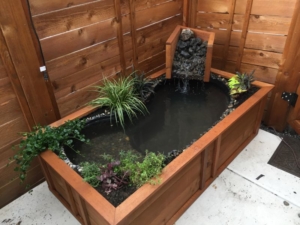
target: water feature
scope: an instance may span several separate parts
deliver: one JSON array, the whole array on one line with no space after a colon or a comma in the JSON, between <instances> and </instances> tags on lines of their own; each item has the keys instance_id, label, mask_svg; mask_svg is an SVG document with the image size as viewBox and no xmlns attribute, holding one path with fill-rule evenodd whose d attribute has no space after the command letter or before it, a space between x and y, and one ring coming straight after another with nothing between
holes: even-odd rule
<instances>
[{"instance_id":1,"label":"water feature","mask_svg":"<svg viewBox=\"0 0 300 225\"><path fill-rule=\"evenodd\" d=\"M74 164L78 164L83 161L90 161L101 162L102 158L103 153L114 155L116 159L120 150L134 150L144 154L146 150L156 152L160 152L166 154L174 150L180 150L184 149L194 141L199 138L200 134L208 130L215 122L219 120L222 113L226 110L229 103L229 98L226 92L213 83L209 83L205 84L201 81L193 80L189 80L189 89L184 93L178 90L178 80L165 80L157 86L155 94L146 104L150 114L142 117L142 115L131 123L127 120L125 131L108 118L95 121L87 125L83 132L91 141L91 144L76 143L75 148L81 151L83 155L74 154L73 151L66 150L68 157Z\"/></svg>"}]
</instances>

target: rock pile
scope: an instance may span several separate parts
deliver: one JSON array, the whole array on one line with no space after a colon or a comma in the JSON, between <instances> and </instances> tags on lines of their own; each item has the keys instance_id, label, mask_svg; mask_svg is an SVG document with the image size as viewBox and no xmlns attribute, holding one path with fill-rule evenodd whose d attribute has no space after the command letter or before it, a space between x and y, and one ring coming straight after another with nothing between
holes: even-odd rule
<instances>
[{"instance_id":1,"label":"rock pile","mask_svg":"<svg viewBox=\"0 0 300 225\"><path fill-rule=\"evenodd\" d=\"M174 55L173 64L172 77L176 78L187 79L195 79L202 80L204 75L205 67L205 63L207 47L207 41L202 41L199 37L195 37L194 32L189 29L183 29L177 44L176 50Z\"/></svg>"}]
</instances>

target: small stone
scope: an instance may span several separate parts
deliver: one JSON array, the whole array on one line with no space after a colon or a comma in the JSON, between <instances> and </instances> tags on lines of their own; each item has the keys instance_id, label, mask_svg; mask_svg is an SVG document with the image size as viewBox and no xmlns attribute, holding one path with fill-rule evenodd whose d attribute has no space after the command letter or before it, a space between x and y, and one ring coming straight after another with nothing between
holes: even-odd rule
<instances>
[{"instance_id":1,"label":"small stone","mask_svg":"<svg viewBox=\"0 0 300 225\"><path fill-rule=\"evenodd\" d=\"M181 51L181 53L180 53L183 57L188 58L191 56L187 51Z\"/></svg>"},{"instance_id":2,"label":"small stone","mask_svg":"<svg viewBox=\"0 0 300 225\"><path fill-rule=\"evenodd\" d=\"M181 33L181 40L186 41L193 37L194 37L194 35L193 31L192 31L189 29L183 29Z\"/></svg>"},{"instance_id":3,"label":"small stone","mask_svg":"<svg viewBox=\"0 0 300 225\"><path fill-rule=\"evenodd\" d=\"M289 203L286 201L283 202L285 206L289 206Z\"/></svg>"}]
</instances>

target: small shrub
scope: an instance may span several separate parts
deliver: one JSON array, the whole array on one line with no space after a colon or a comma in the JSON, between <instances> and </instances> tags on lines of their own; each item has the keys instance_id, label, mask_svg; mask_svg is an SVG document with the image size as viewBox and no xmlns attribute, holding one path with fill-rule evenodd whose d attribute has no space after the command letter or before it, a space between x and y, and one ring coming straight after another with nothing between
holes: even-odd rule
<instances>
[{"instance_id":1,"label":"small shrub","mask_svg":"<svg viewBox=\"0 0 300 225\"><path fill-rule=\"evenodd\" d=\"M128 184L128 178L129 172L127 171L122 171L116 172L118 171L117 167L120 165L120 161L116 161L108 163L106 167L102 167L101 174L98 178L99 181L102 182L102 186L105 190L106 194L109 194L112 190L112 189L116 190L120 188L124 185Z\"/></svg>"},{"instance_id":2,"label":"small shrub","mask_svg":"<svg viewBox=\"0 0 300 225\"><path fill-rule=\"evenodd\" d=\"M84 162L83 163L79 165L83 168L82 169L81 173L83 177L83 180L90 184L91 186L96 187L100 184L98 177L100 174L100 169L98 165L94 163Z\"/></svg>"},{"instance_id":3,"label":"small shrub","mask_svg":"<svg viewBox=\"0 0 300 225\"><path fill-rule=\"evenodd\" d=\"M237 74L231 78L230 78L228 83L230 90L230 94L233 95L242 93L248 91L251 86L251 82L255 81L253 75L255 70L253 70L249 75L246 73L240 74L242 73L237 72Z\"/></svg>"},{"instance_id":4,"label":"small shrub","mask_svg":"<svg viewBox=\"0 0 300 225\"><path fill-rule=\"evenodd\" d=\"M152 178L156 179L161 172L164 166L164 161L165 157L163 154L159 154L161 153L156 154L152 152L147 152L146 150L146 155L142 161L140 155L137 154L131 151L125 151L127 152L122 151L120 154L120 165L119 169L122 171L129 171L129 179L131 184L135 186L139 187L148 182L154 184L159 182L159 180L156 180L157 182Z\"/></svg>"},{"instance_id":5,"label":"small shrub","mask_svg":"<svg viewBox=\"0 0 300 225\"><path fill-rule=\"evenodd\" d=\"M106 154L102 157L109 161L106 165L102 165L98 166L95 164L83 163L82 175L85 181L89 183L95 188L101 184L106 193L109 194L112 190L116 190L126 185L133 185L131 186L139 187L148 182L151 184L157 184L161 181L158 178L164 166L165 155L161 154L156 154L152 152L146 152L146 156L142 159L141 155L133 152L134 151L120 151L120 160L115 160L109 155Z\"/></svg>"},{"instance_id":6,"label":"small shrub","mask_svg":"<svg viewBox=\"0 0 300 225\"><path fill-rule=\"evenodd\" d=\"M32 132L28 132L22 133L24 138L18 146L20 150L15 154L11 160L15 160L17 165L14 170L20 173L19 177L22 183L26 177L27 171L33 159L41 153L48 149L53 151L59 155L59 156L63 157L61 148L64 145L68 146L75 151L73 148L73 139L77 139L84 142L89 142L85 138L85 136L80 133L83 128L85 124L85 120L71 120L73 121L68 121L63 125L59 127L55 128L48 126L43 127L39 126L34 127Z\"/></svg>"},{"instance_id":7,"label":"small shrub","mask_svg":"<svg viewBox=\"0 0 300 225\"><path fill-rule=\"evenodd\" d=\"M146 152L146 156L142 162L138 162L136 163L136 167L134 170L130 171L130 180L132 184L138 187L139 187L148 182L151 184L157 184L161 181L158 178L158 176L161 172L163 168L163 164L165 157L163 154L156 154L152 152Z\"/></svg>"},{"instance_id":8,"label":"small shrub","mask_svg":"<svg viewBox=\"0 0 300 225\"><path fill-rule=\"evenodd\" d=\"M145 76L145 73L138 74L137 70L136 72L135 70L130 76L133 78L134 82L134 89L142 101L145 101L149 93L154 93L154 81L151 79Z\"/></svg>"},{"instance_id":9,"label":"small shrub","mask_svg":"<svg viewBox=\"0 0 300 225\"><path fill-rule=\"evenodd\" d=\"M132 122L133 117L137 117L136 112L141 112L144 116L148 111L146 107L142 101L138 97L134 89L135 80L129 76L125 78L123 77L117 78L119 79L111 80L105 79L102 86L97 86L98 91L100 96L89 103L94 106L106 106L110 109L111 117L114 115L117 123L118 121L124 130L124 114L126 114Z\"/></svg>"}]
</instances>

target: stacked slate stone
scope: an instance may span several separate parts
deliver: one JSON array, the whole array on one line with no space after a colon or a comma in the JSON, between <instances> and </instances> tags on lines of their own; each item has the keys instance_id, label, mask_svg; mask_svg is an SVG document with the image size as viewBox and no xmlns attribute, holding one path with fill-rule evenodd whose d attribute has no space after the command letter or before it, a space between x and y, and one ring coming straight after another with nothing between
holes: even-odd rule
<instances>
[{"instance_id":1,"label":"stacked slate stone","mask_svg":"<svg viewBox=\"0 0 300 225\"><path fill-rule=\"evenodd\" d=\"M189 29L183 29L177 44L176 49L174 56L172 70L172 77L177 78L190 80L191 79L203 80L204 73L205 69L205 63L207 47L207 41L202 41L199 37L195 37L194 32Z\"/></svg>"}]
</instances>

